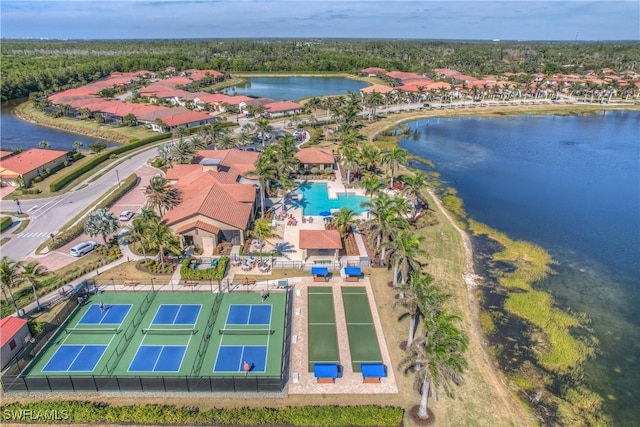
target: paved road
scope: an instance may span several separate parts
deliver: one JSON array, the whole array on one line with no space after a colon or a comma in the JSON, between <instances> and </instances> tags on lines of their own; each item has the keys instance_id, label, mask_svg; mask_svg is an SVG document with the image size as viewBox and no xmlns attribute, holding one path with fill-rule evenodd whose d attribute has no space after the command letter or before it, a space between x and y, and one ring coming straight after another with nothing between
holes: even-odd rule
<instances>
[{"instance_id":1,"label":"paved road","mask_svg":"<svg viewBox=\"0 0 640 427\"><path fill-rule=\"evenodd\" d=\"M30 224L21 234L12 236L12 240L2 246L2 256L7 256L16 260L22 260L34 252L37 247L70 220L89 206L108 191L132 173L156 153L156 148L154 147L133 155L120 163L93 182L86 181L80 184L70 191L62 195L44 199L20 200L20 206L23 212L30 214ZM13 200L2 200L0 204L0 210L15 211L17 206ZM96 174L102 173L100 169Z\"/></svg>"}]
</instances>

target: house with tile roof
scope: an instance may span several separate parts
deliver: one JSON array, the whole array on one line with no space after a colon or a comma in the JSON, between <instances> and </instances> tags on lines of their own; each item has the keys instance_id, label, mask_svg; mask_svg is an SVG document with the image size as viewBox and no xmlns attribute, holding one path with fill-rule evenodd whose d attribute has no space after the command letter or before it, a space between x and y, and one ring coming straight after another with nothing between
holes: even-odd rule
<instances>
[{"instance_id":1,"label":"house with tile roof","mask_svg":"<svg viewBox=\"0 0 640 427\"><path fill-rule=\"evenodd\" d=\"M302 113L303 109L302 105L295 102L289 101L279 101L265 104L264 107L266 111L266 116L270 118L279 117L289 115L298 114Z\"/></svg>"},{"instance_id":2,"label":"house with tile roof","mask_svg":"<svg viewBox=\"0 0 640 427\"><path fill-rule=\"evenodd\" d=\"M332 173L335 169L335 158L332 150L324 148L308 147L310 148L302 148L295 153L295 157L299 160L299 169L300 173L307 173L313 168L317 168L320 173L322 173L330 168Z\"/></svg>"},{"instance_id":3,"label":"house with tile roof","mask_svg":"<svg viewBox=\"0 0 640 427\"><path fill-rule=\"evenodd\" d=\"M203 150L197 151L192 163L187 165L175 165L167 171L166 177L181 193L181 202L163 216L162 221L180 236L184 246L195 246L203 248L203 255L220 243L225 241L240 245L246 238L246 233L257 212L257 198L258 181L251 179L251 174L255 169L255 163L258 157L258 153L233 149L228 150Z\"/></svg>"},{"instance_id":4,"label":"house with tile roof","mask_svg":"<svg viewBox=\"0 0 640 427\"><path fill-rule=\"evenodd\" d=\"M16 186L18 178L22 177L27 188L33 179L37 176L45 174L47 170L53 172L61 168L67 159L67 152L60 150L33 148L23 152L0 160L0 181L4 187L5 185Z\"/></svg>"},{"instance_id":5,"label":"house with tile roof","mask_svg":"<svg viewBox=\"0 0 640 427\"><path fill-rule=\"evenodd\" d=\"M28 341L32 338L29 330L27 321L21 318L12 316L8 316L0 320L0 369L4 369L8 364L20 351Z\"/></svg>"},{"instance_id":6,"label":"house with tile roof","mask_svg":"<svg viewBox=\"0 0 640 427\"><path fill-rule=\"evenodd\" d=\"M361 74L362 74L369 77L374 77L379 73L383 74L387 72L387 70L382 68L376 67L367 67L369 68L362 69L360 70Z\"/></svg>"},{"instance_id":7,"label":"house with tile roof","mask_svg":"<svg viewBox=\"0 0 640 427\"><path fill-rule=\"evenodd\" d=\"M336 260L339 258L339 252L342 247L342 240L340 234L337 230L303 230L301 229L299 233L299 247L303 252L303 261L306 261L310 257L320 256L321 257L333 256Z\"/></svg>"}]
</instances>

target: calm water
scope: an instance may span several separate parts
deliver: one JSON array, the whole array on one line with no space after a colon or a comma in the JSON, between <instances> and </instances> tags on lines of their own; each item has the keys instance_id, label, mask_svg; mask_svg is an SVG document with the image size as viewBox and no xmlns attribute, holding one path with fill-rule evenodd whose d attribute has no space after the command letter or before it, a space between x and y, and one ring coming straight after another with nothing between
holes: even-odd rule
<instances>
[{"instance_id":1,"label":"calm water","mask_svg":"<svg viewBox=\"0 0 640 427\"><path fill-rule=\"evenodd\" d=\"M228 89L228 93L234 93L250 96L270 98L276 100L297 100L305 98L317 96L336 95L352 93L357 93L361 89L369 85L368 83L345 78L298 77L253 77L248 79L247 83L242 86L238 86Z\"/></svg>"},{"instance_id":2,"label":"calm water","mask_svg":"<svg viewBox=\"0 0 640 427\"><path fill-rule=\"evenodd\" d=\"M339 193L337 199L330 199L328 195L327 185L322 183L304 183L299 188L297 192L303 195L303 200L293 202L298 207L302 207L304 215L311 215L315 216L320 214L320 212L326 211L331 212L331 210L339 209L346 207L358 213L365 213L366 209L361 208L361 203L369 201L369 197L359 196L352 193Z\"/></svg>"},{"instance_id":3,"label":"calm water","mask_svg":"<svg viewBox=\"0 0 640 427\"><path fill-rule=\"evenodd\" d=\"M44 140L50 143L52 149L69 150L73 150L72 144L76 141L82 141L84 144L83 149L86 150L88 145L94 143L97 139L66 132L60 131L43 127L21 120L11 113L12 106L7 103L3 103L0 109L0 146L4 150L37 148L40 141ZM109 146L118 145L109 142Z\"/></svg>"},{"instance_id":4,"label":"calm water","mask_svg":"<svg viewBox=\"0 0 640 427\"><path fill-rule=\"evenodd\" d=\"M409 126L417 132L413 137L401 141L400 145L412 153L433 161L443 180L458 190L470 216L508 234L512 238L531 241L547 249L559 263L554 269L558 273L549 277L539 285L553 293L560 305L588 313L600 342L601 354L586 366L586 376L591 388L607 399L606 409L618 425L633 425L640 416L638 385L640 381L640 167L640 112L607 112L593 116L444 119L432 119L413 122Z\"/></svg>"}]
</instances>

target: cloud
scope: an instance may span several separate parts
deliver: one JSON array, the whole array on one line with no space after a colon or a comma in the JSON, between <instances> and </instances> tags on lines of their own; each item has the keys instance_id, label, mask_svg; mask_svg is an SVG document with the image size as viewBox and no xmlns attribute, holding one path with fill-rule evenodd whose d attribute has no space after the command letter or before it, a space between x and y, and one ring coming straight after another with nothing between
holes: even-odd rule
<instances>
[{"instance_id":1,"label":"cloud","mask_svg":"<svg viewBox=\"0 0 640 427\"><path fill-rule=\"evenodd\" d=\"M157 0L153 1L44 1L40 0L28 1L2 0L1 35L5 37L94 38L196 38L219 37L323 37L477 39L493 39L498 31L502 39L572 39L576 31L580 31L584 39L638 39L640 15L638 2L624 1L519 1L408 1L402 0L368 1L241 0L191 1Z\"/></svg>"}]
</instances>

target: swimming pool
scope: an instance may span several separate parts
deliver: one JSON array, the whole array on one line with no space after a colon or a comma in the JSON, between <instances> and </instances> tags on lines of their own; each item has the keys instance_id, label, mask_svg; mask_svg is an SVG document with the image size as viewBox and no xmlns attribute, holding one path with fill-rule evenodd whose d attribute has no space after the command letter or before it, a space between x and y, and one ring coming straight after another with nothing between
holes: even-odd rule
<instances>
[{"instance_id":1,"label":"swimming pool","mask_svg":"<svg viewBox=\"0 0 640 427\"><path fill-rule=\"evenodd\" d=\"M317 216L321 212L346 207L354 211L359 214L366 212L368 210L361 207L361 203L371 200L369 197L355 195L354 193L339 193L337 199L330 199L328 195L327 183L314 183L304 182L298 188L296 193L304 195L302 200L293 200L294 206L303 208L303 215L308 215Z\"/></svg>"}]
</instances>

